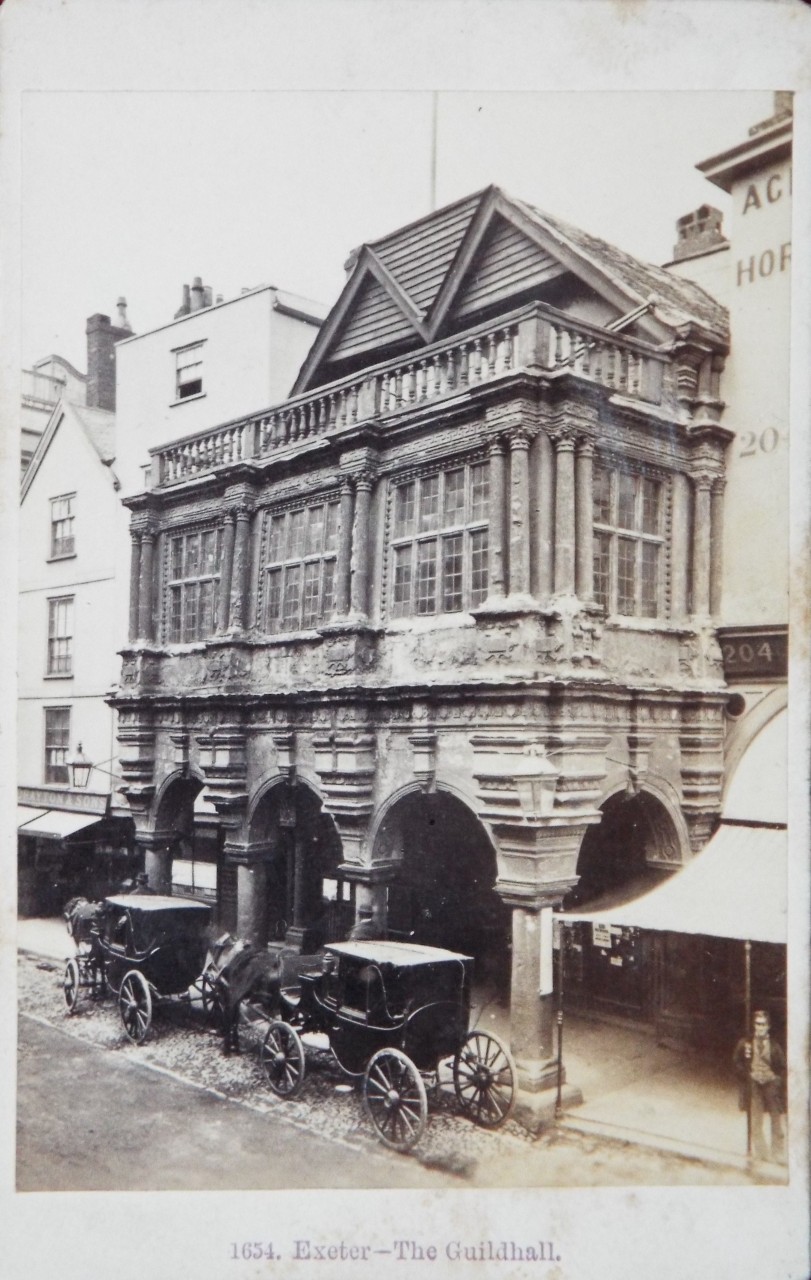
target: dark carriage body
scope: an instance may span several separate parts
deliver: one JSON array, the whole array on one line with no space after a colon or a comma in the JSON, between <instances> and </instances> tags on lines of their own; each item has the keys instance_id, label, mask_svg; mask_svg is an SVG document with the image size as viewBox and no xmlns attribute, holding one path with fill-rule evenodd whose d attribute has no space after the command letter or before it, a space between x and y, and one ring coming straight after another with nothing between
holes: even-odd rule
<instances>
[{"instance_id":1,"label":"dark carriage body","mask_svg":"<svg viewBox=\"0 0 811 1280\"><path fill-rule=\"evenodd\" d=\"M140 972L159 997L183 994L199 978L204 969L209 944L207 932L211 914L209 906L190 899L155 895L121 895L105 899L99 946L109 984L118 991L125 975L132 970Z\"/></svg>"},{"instance_id":2,"label":"dark carriage body","mask_svg":"<svg viewBox=\"0 0 811 1280\"><path fill-rule=\"evenodd\" d=\"M452 1059L451 1078L459 1107L486 1128L500 1125L508 1118L514 1105L516 1069L508 1048L489 1032L469 1029L473 958L435 947L391 941L352 941L328 945L316 968L302 968L295 987L280 984L280 1018L272 1022L262 1045L262 1062L271 1088L281 1096L294 1096L304 1084L305 1056L301 1037L313 1032L324 1034L335 1057L346 1072L362 1079L364 1108L380 1139L395 1150L407 1151L418 1142L427 1122L428 1104L425 1077L440 1091L440 1065Z\"/></svg>"},{"instance_id":3,"label":"dark carriage body","mask_svg":"<svg viewBox=\"0 0 811 1280\"><path fill-rule=\"evenodd\" d=\"M473 960L469 957L436 948L396 942L378 941L335 944L327 946L320 971L300 974L298 1005L288 1008L300 1030L326 1032L338 1061L349 1073L362 1074L374 1053L383 1048L398 1048L408 1055L420 1071L431 1072L439 1060L455 1053L467 1034Z\"/></svg>"},{"instance_id":4,"label":"dark carriage body","mask_svg":"<svg viewBox=\"0 0 811 1280\"><path fill-rule=\"evenodd\" d=\"M81 992L98 1001L109 991L116 994L124 1028L131 1041L141 1044L151 1028L153 1004L176 997L187 999L194 984L205 1001L204 973L209 947L210 907L195 900L147 893L112 896L97 904L80 899L70 901L65 912L68 929L76 945L76 955L67 961L62 989L69 1014L76 1013Z\"/></svg>"}]
</instances>

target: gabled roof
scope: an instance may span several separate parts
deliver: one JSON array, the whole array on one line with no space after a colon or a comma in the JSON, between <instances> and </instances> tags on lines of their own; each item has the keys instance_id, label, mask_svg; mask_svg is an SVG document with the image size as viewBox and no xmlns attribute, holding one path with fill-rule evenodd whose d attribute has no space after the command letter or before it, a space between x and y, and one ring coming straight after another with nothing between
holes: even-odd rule
<instances>
[{"instance_id":1,"label":"gabled roof","mask_svg":"<svg viewBox=\"0 0 811 1280\"><path fill-rule=\"evenodd\" d=\"M100 461L106 467L110 467L115 457L115 413L78 404L62 397L57 403L39 440L31 460L22 478L20 496L21 503L30 489L57 431L69 429L71 424L85 437Z\"/></svg>"},{"instance_id":2,"label":"gabled roof","mask_svg":"<svg viewBox=\"0 0 811 1280\"><path fill-rule=\"evenodd\" d=\"M568 273L579 278L621 316L653 300L649 313L638 322L643 335L664 343L689 326L723 347L728 343L727 311L694 283L639 260L613 246L491 186L361 247L350 277L325 322L299 374L293 395L334 378L341 363L377 362L390 349L411 349L434 341L467 316L543 286Z\"/></svg>"}]
</instances>

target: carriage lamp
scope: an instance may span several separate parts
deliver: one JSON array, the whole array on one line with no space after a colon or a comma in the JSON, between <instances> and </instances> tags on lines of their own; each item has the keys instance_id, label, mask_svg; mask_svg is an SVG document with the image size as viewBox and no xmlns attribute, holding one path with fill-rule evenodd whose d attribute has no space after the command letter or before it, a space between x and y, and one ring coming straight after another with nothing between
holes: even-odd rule
<instances>
[{"instance_id":1,"label":"carriage lamp","mask_svg":"<svg viewBox=\"0 0 811 1280\"><path fill-rule=\"evenodd\" d=\"M94 766L83 754L81 741L78 745L76 756L68 762L73 787L77 789L85 789L88 784L90 774Z\"/></svg>"}]
</instances>

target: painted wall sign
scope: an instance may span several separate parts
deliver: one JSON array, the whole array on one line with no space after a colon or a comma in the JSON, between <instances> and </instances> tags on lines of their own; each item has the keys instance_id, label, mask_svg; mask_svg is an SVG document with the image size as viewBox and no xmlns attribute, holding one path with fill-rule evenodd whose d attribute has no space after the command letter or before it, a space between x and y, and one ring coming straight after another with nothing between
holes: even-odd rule
<instances>
[{"instance_id":1,"label":"painted wall sign","mask_svg":"<svg viewBox=\"0 0 811 1280\"><path fill-rule=\"evenodd\" d=\"M788 636L786 630L724 628L718 633L722 652L725 678L729 681L757 678L787 678Z\"/></svg>"}]
</instances>

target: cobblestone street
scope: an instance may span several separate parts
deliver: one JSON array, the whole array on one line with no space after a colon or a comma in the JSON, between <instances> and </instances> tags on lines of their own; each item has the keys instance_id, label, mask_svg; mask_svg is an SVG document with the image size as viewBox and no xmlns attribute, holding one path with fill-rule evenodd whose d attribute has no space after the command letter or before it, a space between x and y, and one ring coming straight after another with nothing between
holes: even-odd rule
<instances>
[{"instance_id":1,"label":"cobblestone street","mask_svg":"<svg viewBox=\"0 0 811 1280\"><path fill-rule=\"evenodd\" d=\"M162 1133L177 1130L177 1170L162 1165L160 1173L146 1146L142 1165L130 1149L117 1172L108 1168L104 1186L119 1189L182 1185L183 1169L189 1186L222 1185L222 1172L188 1159L189 1125L205 1123L214 1099L224 1108L234 1104L254 1114L258 1131L269 1133L266 1150L275 1152L265 1171L255 1152L247 1153L243 1170L229 1161L228 1185L235 1187L294 1186L574 1186L746 1184L758 1180L743 1173L601 1138L551 1129L534 1139L512 1120L498 1133L482 1130L455 1112L454 1096L442 1089L431 1098L429 1124L417 1150L408 1157L389 1153L376 1142L362 1112L359 1097L326 1050L309 1045L307 1079L302 1094L294 1100L280 1100L267 1088L250 1044L239 1057L224 1057L219 1037L204 1022L201 1011L190 1005L159 1011L149 1042L137 1049L124 1036L115 1000L81 1002L76 1016L67 1015L61 992L61 966L55 962L21 954L19 968L21 1082L18 1170L24 1170L28 1190L94 1186L90 1151L87 1170L80 1169L81 1151L73 1151L70 1169L61 1168L48 1153L48 1127L74 1122L70 1089L48 1087L48 1077L59 1069L59 1057L72 1051L50 1037L48 1054L43 1052L34 1018L73 1040L103 1052L79 1072L85 1079L89 1068L96 1083L106 1077L106 1066L133 1069L126 1095L160 1119ZM300 1146L315 1138L320 1145L304 1172L294 1158L286 1171L275 1137L284 1130L291 1135L298 1131ZM110 1114L119 1124L122 1108L105 1109L100 1083L91 1093L77 1079L77 1090L97 1102L96 1132L103 1136ZM174 1093L180 1084L195 1087L195 1096L178 1111ZM43 1167L34 1169L27 1146L36 1133ZM42 1111L42 1099L62 1099L60 1114ZM155 1073L147 1096L140 1086L145 1067ZM356 1152L362 1159L348 1160L347 1152Z\"/></svg>"}]
</instances>

